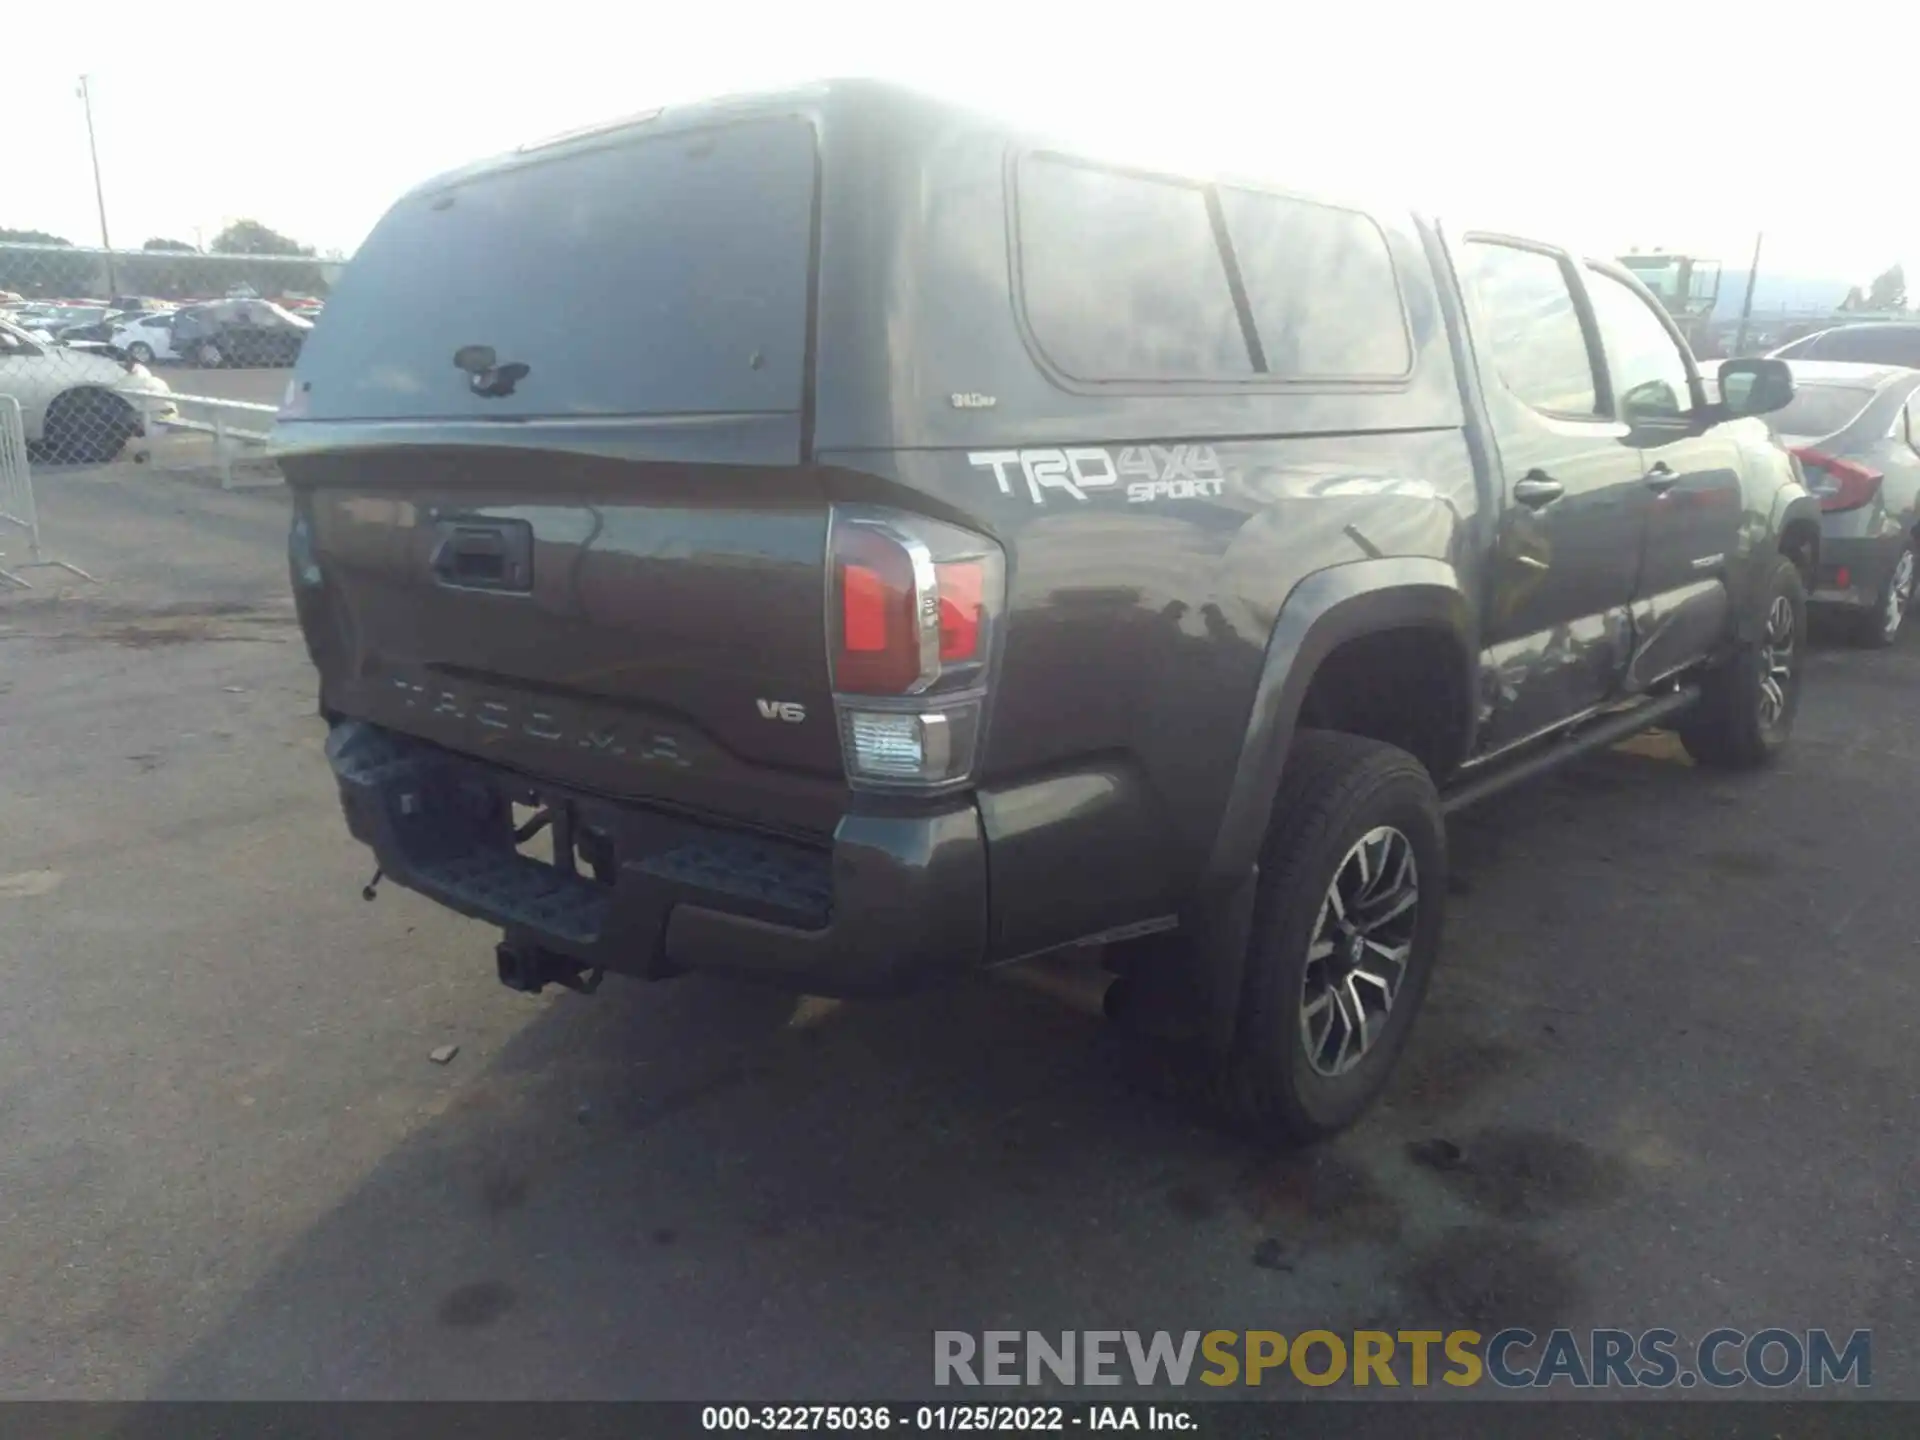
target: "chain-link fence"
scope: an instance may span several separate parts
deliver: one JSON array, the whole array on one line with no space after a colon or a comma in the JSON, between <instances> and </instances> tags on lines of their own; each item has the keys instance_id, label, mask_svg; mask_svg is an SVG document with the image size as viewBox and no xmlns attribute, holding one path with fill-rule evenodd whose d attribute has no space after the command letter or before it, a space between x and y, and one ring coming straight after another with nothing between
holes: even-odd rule
<instances>
[{"instance_id":1,"label":"chain-link fence","mask_svg":"<svg viewBox=\"0 0 1920 1440\"><path fill-rule=\"evenodd\" d=\"M125 458L146 458L160 439L214 436L215 446L263 431L288 375L343 262L311 257L164 250L110 251L65 245L0 243L0 394L17 400L29 454L36 465L101 465ZM230 455L223 450L213 461L231 475Z\"/></svg>"}]
</instances>

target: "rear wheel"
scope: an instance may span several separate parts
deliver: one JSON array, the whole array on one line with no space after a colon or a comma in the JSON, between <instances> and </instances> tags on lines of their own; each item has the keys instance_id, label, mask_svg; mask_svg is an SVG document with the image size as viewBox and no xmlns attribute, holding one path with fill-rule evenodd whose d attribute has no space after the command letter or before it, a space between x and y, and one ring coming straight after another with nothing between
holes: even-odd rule
<instances>
[{"instance_id":1,"label":"rear wheel","mask_svg":"<svg viewBox=\"0 0 1920 1440\"><path fill-rule=\"evenodd\" d=\"M1356 1120L1385 1086L1424 994L1440 941L1446 878L1445 832L1433 783L1416 758L1385 743L1333 732L1307 731L1298 736L1284 776L1263 858L1236 1038L1223 1089L1234 1118L1269 1138L1300 1144L1332 1134Z\"/></svg>"},{"instance_id":2,"label":"rear wheel","mask_svg":"<svg viewBox=\"0 0 1920 1440\"><path fill-rule=\"evenodd\" d=\"M1910 541L1898 556L1874 608L1858 617L1859 637L1863 643L1878 648L1890 647L1897 639L1914 598L1916 581L1916 554Z\"/></svg>"},{"instance_id":3,"label":"rear wheel","mask_svg":"<svg viewBox=\"0 0 1920 1440\"><path fill-rule=\"evenodd\" d=\"M196 351L196 362L204 368L221 368L226 362L226 357L219 343L210 340L201 342Z\"/></svg>"},{"instance_id":4,"label":"rear wheel","mask_svg":"<svg viewBox=\"0 0 1920 1440\"><path fill-rule=\"evenodd\" d=\"M1683 745L1698 764L1726 769L1748 769L1765 764L1788 742L1797 711L1803 677L1807 625L1805 587L1799 571L1787 556L1776 556L1768 580L1760 632L1754 639L1739 641L1731 655L1705 677L1702 698L1678 728Z\"/></svg>"},{"instance_id":5,"label":"rear wheel","mask_svg":"<svg viewBox=\"0 0 1920 1440\"><path fill-rule=\"evenodd\" d=\"M55 462L103 465L117 457L129 438L140 432L140 419L130 404L119 396L98 390L81 390L62 393L49 404L44 427L44 448Z\"/></svg>"},{"instance_id":6,"label":"rear wheel","mask_svg":"<svg viewBox=\"0 0 1920 1440\"><path fill-rule=\"evenodd\" d=\"M151 347L144 342L135 341L127 347L127 356L134 362L143 365L151 365L156 357Z\"/></svg>"}]
</instances>

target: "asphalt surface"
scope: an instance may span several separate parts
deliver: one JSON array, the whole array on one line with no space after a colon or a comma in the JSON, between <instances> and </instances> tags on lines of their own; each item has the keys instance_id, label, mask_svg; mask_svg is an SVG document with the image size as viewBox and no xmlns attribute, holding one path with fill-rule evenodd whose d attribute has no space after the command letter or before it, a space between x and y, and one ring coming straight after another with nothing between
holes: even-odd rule
<instances>
[{"instance_id":1,"label":"asphalt surface","mask_svg":"<svg viewBox=\"0 0 1920 1440\"><path fill-rule=\"evenodd\" d=\"M931 1330L1666 1326L1694 1339L1714 1326L1872 1328L1874 1393L1919 1397L1920 1249L1913 834L1920 779L1920 635L1890 653L1816 652L1795 747L1773 771L1734 779L1696 771L1660 736L1598 757L1459 819L1446 956L1389 1102L1350 1135L1306 1158L1271 1157L1206 1127L1101 1025L1029 992L991 983L898 1003L830 1008L696 978L655 986L611 980L596 998L514 996L493 981L490 931L395 889L362 903L370 863L339 822L313 713L313 679L283 594L284 498L124 466L41 477L47 544L101 578L94 586L35 570L36 592L0 599L0 1389L5 1396L906 1398L931 1392ZM1408 1146L1443 1138L1461 1149L1452 1169L1420 1164Z\"/></svg>"}]
</instances>

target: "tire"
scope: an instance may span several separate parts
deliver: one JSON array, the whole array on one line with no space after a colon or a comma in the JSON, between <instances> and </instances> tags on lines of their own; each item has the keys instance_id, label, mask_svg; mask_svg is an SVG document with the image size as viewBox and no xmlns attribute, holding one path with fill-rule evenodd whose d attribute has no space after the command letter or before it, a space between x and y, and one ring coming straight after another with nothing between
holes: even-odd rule
<instances>
[{"instance_id":1,"label":"tire","mask_svg":"<svg viewBox=\"0 0 1920 1440\"><path fill-rule=\"evenodd\" d=\"M145 366L149 366L154 363L155 355L151 347L144 342L136 341L129 345L126 352L128 358L135 363Z\"/></svg>"},{"instance_id":2,"label":"tire","mask_svg":"<svg viewBox=\"0 0 1920 1440\"><path fill-rule=\"evenodd\" d=\"M1353 1123L1384 1089L1424 995L1441 939L1447 858L1445 830L1433 781L1415 757L1384 743L1333 732L1303 731L1296 738L1283 777L1263 855L1234 1045L1218 1096L1235 1122L1268 1140L1300 1145L1329 1136ZM1356 900L1380 917L1370 941L1343 934L1344 917L1359 917ZM1404 955L1396 976L1389 953ZM1409 893L1412 904L1392 911Z\"/></svg>"},{"instance_id":3,"label":"tire","mask_svg":"<svg viewBox=\"0 0 1920 1440\"><path fill-rule=\"evenodd\" d=\"M1899 554L1873 608L1856 617L1856 634L1860 643L1871 648L1887 648L1894 644L1902 630L1904 619L1912 607L1916 585L1917 568L1920 564L1913 545L1910 541Z\"/></svg>"},{"instance_id":4,"label":"tire","mask_svg":"<svg viewBox=\"0 0 1920 1440\"><path fill-rule=\"evenodd\" d=\"M203 368L220 368L226 364L226 356L217 341L202 341L196 348L194 357L196 364Z\"/></svg>"},{"instance_id":5,"label":"tire","mask_svg":"<svg viewBox=\"0 0 1920 1440\"><path fill-rule=\"evenodd\" d=\"M1807 624L1806 591L1800 573L1788 556L1776 556L1766 585L1759 640L1741 640L1729 656L1705 676L1701 701L1677 728L1684 747L1699 765L1722 769L1753 769L1768 763L1790 739L1804 678Z\"/></svg>"},{"instance_id":6,"label":"tire","mask_svg":"<svg viewBox=\"0 0 1920 1440\"><path fill-rule=\"evenodd\" d=\"M59 463L102 464L113 461L140 427L139 416L125 399L100 390L85 389L66 392L56 397L49 406L44 425L44 445L51 458Z\"/></svg>"}]
</instances>

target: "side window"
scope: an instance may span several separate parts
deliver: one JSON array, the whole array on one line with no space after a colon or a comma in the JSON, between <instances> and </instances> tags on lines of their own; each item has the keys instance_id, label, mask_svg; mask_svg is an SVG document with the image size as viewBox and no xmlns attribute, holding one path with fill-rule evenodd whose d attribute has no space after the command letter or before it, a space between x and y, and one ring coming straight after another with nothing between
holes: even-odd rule
<instances>
[{"instance_id":1,"label":"side window","mask_svg":"<svg viewBox=\"0 0 1920 1440\"><path fill-rule=\"evenodd\" d=\"M1681 415L1691 408L1690 388L1685 357L1652 307L1624 283L1591 267L1587 272L1588 288L1622 418L1632 423Z\"/></svg>"},{"instance_id":2,"label":"side window","mask_svg":"<svg viewBox=\"0 0 1920 1440\"><path fill-rule=\"evenodd\" d=\"M1289 379L1401 378L1410 370L1412 355L1404 311L1386 239L1379 226L1365 214L1302 200L1224 187L1219 192L1223 214L1269 374Z\"/></svg>"},{"instance_id":3,"label":"side window","mask_svg":"<svg viewBox=\"0 0 1920 1440\"><path fill-rule=\"evenodd\" d=\"M1847 358L1862 362L1909 366L1920 365L1920 332L1901 325L1888 325L1883 328L1862 331L1848 337Z\"/></svg>"},{"instance_id":4,"label":"side window","mask_svg":"<svg viewBox=\"0 0 1920 1440\"><path fill-rule=\"evenodd\" d=\"M1019 256L1024 304L1035 339L1048 358L1066 374L1082 380L1178 380L1247 378L1255 373L1203 191L1199 186L1129 175L1052 157L1034 156L1022 161L1018 173Z\"/></svg>"},{"instance_id":5,"label":"side window","mask_svg":"<svg viewBox=\"0 0 1920 1440\"><path fill-rule=\"evenodd\" d=\"M1461 279L1475 299L1482 328L1478 344L1508 391L1535 409L1571 417L1592 418L1598 411L1597 390L1585 335L1566 274L1555 255L1495 242L1470 241L1460 249Z\"/></svg>"}]
</instances>

